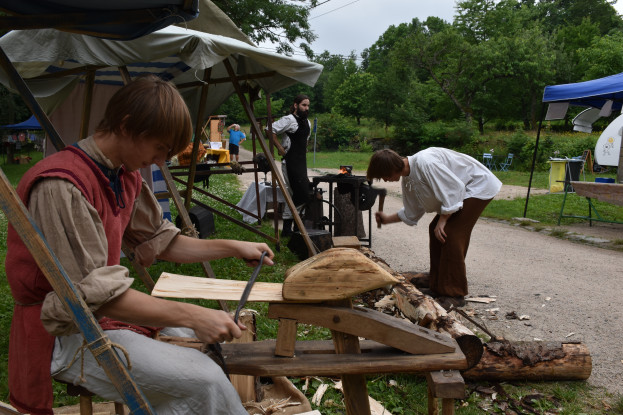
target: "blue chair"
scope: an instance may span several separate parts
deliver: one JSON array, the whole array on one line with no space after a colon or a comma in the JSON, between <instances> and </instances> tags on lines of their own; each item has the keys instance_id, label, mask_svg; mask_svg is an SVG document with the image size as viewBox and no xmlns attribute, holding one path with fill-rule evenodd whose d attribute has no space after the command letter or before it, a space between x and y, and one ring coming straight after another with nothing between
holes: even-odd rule
<instances>
[{"instance_id":1,"label":"blue chair","mask_svg":"<svg viewBox=\"0 0 623 415\"><path fill-rule=\"evenodd\" d=\"M484 153L483 156L483 164L488 168L491 170L495 170L497 168L493 159L493 155L490 153Z\"/></svg>"},{"instance_id":2,"label":"blue chair","mask_svg":"<svg viewBox=\"0 0 623 415\"><path fill-rule=\"evenodd\" d=\"M499 165L500 171L508 171L508 169L511 165L513 160L514 154L509 152L505 160Z\"/></svg>"}]
</instances>

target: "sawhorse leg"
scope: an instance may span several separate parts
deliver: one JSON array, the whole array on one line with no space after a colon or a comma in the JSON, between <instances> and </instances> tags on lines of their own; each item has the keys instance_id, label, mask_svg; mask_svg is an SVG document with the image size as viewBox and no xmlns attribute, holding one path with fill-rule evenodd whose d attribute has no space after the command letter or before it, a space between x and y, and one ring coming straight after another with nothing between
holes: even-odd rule
<instances>
[{"instance_id":1,"label":"sawhorse leg","mask_svg":"<svg viewBox=\"0 0 623 415\"><path fill-rule=\"evenodd\" d=\"M371 415L366 379L365 375L342 375L341 378L347 415ZM332 335L336 353L361 353L359 341L358 337L356 336L332 330ZM335 302L334 305L338 305L346 307L352 308L352 301L350 299Z\"/></svg>"},{"instance_id":2,"label":"sawhorse leg","mask_svg":"<svg viewBox=\"0 0 623 415\"><path fill-rule=\"evenodd\" d=\"M428 401L428 415L438 415L439 411L437 399L441 397L442 403L442 415L454 415L454 404L455 399L465 399L465 386L464 381L459 371L453 370L448 371L427 372Z\"/></svg>"}]
</instances>

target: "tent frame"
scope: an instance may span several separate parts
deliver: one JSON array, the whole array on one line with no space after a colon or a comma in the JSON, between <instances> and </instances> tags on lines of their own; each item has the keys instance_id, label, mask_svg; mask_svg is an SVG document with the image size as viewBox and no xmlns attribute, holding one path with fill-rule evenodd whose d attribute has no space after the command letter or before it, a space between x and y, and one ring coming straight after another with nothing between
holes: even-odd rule
<instances>
[{"instance_id":1,"label":"tent frame","mask_svg":"<svg viewBox=\"0 0 623 415\"><path fill-rule=\"evenodd\" d=\"M1 169L0 170L0 206L22 239L65 305L85 339L90 350L128 406L132 414L142 415L156 414L97 322L93 314L84 302L52 251ZM74 27L99 24L114 25L125 21L144 22L153 21L156 10L147 10L115 12L47 14L43 15L16 15L0 18L0 29L47 28L86 33ZM0 46L0 67L5 70L12 84L48 135L55 148L59 150L66 147L58 133L26 84ZM253 129L270 163L272 172L282 189L286 188L249 105L238 81L244 77L237 78L228 60L227 68L231 80L252 124ZM91 105L95 68L88 68L86 78L87 86L82 114L81 137L86 135ZM170 192L186 226L191 225L190 217L178 193L166 165L161 168ZM286 202L291 209L302 233L311 255L317 253L287 192L283 192ZM148 287L153 281L145 269L137 265L130 253L129 258ZM206 104L208 83L203 83L201 107ZM203 262L204 269L210 278L215 276L208 262ZM129 74L121 66L120 71L125 83L129 82ZM193 184L195 168L191 168L189 183ZM203 116L201 111L197 123L200 129ZM189 8L193 0L185 0L184 7ZM196 155L197 145L200 140L196 140L192 154ZM227 306L221 301L221 308ZM208 81L210 71L206 71ZM192 189L189 185L189 196Z\"/></svg>"}]
</instances>

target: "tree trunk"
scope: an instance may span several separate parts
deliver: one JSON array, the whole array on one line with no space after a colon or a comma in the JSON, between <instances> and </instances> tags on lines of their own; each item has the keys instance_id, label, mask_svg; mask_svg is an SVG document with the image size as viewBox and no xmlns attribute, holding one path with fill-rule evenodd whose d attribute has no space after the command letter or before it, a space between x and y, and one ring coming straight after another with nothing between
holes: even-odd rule
<instances>
[{"instance_id":1,"label":"tree trunk","mask_svg":"<svg viewBox=\"0 0 623 415\"><path fill-rule=\"evenodd\" d=\"M590 376L592 368L592 360L587 347L580 343L542 342L520 342L497 341L484 344L484 352L478 364L462 373L463 377L468 380L506 381L517 380L538 381L549 380L586 380Z\"/></svg>"}]
</instances>

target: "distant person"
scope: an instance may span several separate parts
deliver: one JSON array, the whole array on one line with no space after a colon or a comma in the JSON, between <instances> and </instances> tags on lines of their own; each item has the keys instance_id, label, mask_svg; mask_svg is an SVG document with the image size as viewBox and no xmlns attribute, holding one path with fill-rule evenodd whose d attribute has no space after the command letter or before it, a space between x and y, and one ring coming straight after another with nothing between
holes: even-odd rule
<instances>
[{"instance_id":1,"label":"distant person","mask_svg":"<svg viewBox=\"0 0 623 415\"><path fill-rule=\"evenodd\" d=\"M192 135L192 123L187 107L175 86L154 76L143 76L119 89L107 104L104 117L93 135L40 161L24 175L18 186L17 192L82 298L92 311L111 342L127 353L133 377L158 414L226 414L247 415L236 391L219 366L203 352L160 342L153 338L158 333L196 337L209 344L238 338L245 328L228 313L188 303L157 298L133 289L128 269L120 265L121 245L126 243L142 266L149 266L157 259L181 263L199 262L234 256L255 265L264 250L270 254L263 261L271 265L273 254L266 244L229 240L205 240L185 236L170 222L162 219L162 212L152 192L141 179L138 169L155 164L160 165L187 146ZM52 378L83 386L104 399L118 401L122 399L111 381L87 348L70 315L14 229L9 225L5 269L15 302L9 346L9 379L10 401L21 413L52 414L53 398Z\"/></svg>"},{"instance_id":2,"label":"distant person","mask_svg":"<svg viewBox=\"0 0 623 415\"><path fill-rule=\"evenodd\" d=\"M246 134L240 130L239 124L232 124L227 128L227 132L231 135L229 135L229 152L230 156L235 156L231 158L235 158L235 161L239 161L239 147L242 142L246 140Z\"/></svg>"},{"instance_id":3,"label":"distant person","mask_svg":"<svg viewBox=\"0 0 623 415\"><path fill-rule=\"evenodd\" d=\"M310 183L307 172L306 156L307 146L311 133L311 124L308 118L310 105L309 96L301 94L296 96L290 108L290 113L272 124L272 132L281 137L281 145L285 151L282 160L282 173L286 183L287 189L291 196L294 204L299 211L310 199ZM292 213L286 203L282 217L283 223L281 237L290 237L293 232L293 218Z\"/></svg>"},{"instance_id":4,"label":"distant person","mask_svg":"<svg viewBox=\"0 0 623 415\"><path fill-rule=\"evenodd\" d=\"M470 156L448 149L431 147L408 157L403 157L392 150L386 149L375 152L370 160L367 172L367 179L382 179L386 181L397 181L402 178L402 195L404 207L396 213L376 212L375 217L378 224L388 224L402 221L408 225L416 225L422 216L428 212L438 213L429 225L430 259L430 288L440 305L447 308L451 305L456 307L463 306L465 302L464 298L468 293L465 259L469 245L472 230L484 209L499 191L502 184L489 169Z\"/></svg>"}]
</instances>

